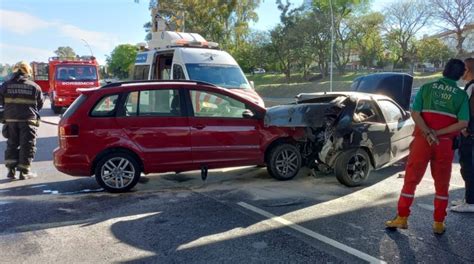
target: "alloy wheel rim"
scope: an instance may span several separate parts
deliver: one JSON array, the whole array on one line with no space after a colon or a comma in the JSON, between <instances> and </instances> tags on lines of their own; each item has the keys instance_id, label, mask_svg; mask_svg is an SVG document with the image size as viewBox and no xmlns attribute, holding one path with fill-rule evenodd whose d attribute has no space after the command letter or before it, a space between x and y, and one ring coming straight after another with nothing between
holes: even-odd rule
<instances>
[{"instance_id":1,"label":"alloy wheel rim","mask_svg":"<svg viewBox=\"0 0 474 264\"><path fill-rule=\"evenodd\" d=\"M349 161L347 165L347 171L348 175L352 181L357 182L362 181L366 176L366 174L368 163L364 156L358 153L352 157Z\"/></svg>"},{"instance_id":2,"label":"alloy wheel rim","mask_svg":"<svg viewBox=\"0 0 474 264\"><path fill-rule=\"evenodd\" d=\"M278 155L276 159L276 170L277 168L279 174L283 176L291 175L292 174L297 170L298 166L298 159L297 154L293 151L289 150L285 150L278 154Z\"/></svg>"},{"instance_id":3,"label":"alloy wheel rim","mask_svg":"<svg viewBox=\"0 0 474 264\"><path fill-rule=\"evenodd\" d=\"M135 174L135 169L132 163L127 159L121 157L117 157L108 160L104 164L101 169L101 178L106 185L112 188L117 189L121 189L126 187L131 184Z\"/></svg>"}]
</instances>

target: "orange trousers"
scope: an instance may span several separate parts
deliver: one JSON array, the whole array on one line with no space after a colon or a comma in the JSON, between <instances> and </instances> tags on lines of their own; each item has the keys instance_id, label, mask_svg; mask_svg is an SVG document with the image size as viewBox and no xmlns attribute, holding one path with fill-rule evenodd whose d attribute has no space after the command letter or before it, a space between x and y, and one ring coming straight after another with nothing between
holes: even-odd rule
<instances>
[{"instance_id":1,"label":"orange trousers","mask_svg":"<svg viewBox=\"0 0 474 264\"><path fill-rule=\"evenodd\" d=\"M448 195L452 164L454 153L452 149L452 138L439 138L439 144L434 144L430 146L425 138L421 136L416 136L411 144L405 172L404 183L398 203L398 215L404 217L410 216L410 207L413 201L416 188L421 181L425 173L428 163L430 163L431 173L434 181L436 194L434 200L434 221L443 222L446 216L446 209L448 205Z\"/></svg>"}]
</instances>

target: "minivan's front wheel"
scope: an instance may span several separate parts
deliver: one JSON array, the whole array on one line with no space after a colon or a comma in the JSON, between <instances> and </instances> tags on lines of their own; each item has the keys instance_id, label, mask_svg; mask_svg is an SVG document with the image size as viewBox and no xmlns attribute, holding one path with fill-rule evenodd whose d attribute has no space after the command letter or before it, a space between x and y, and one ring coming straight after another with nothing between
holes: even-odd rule
<instances>
[{"instance_id":1,"label":"minivan's front wheel","mask_svg":"<svg viewBox=\"0 0 474 264\"><path fill-rule=\"evenodd\" d=\"M299 171L301 167L302 160L301 155L298 149L295 145L284 143L277 146L271 149L268 156L267 165L267 170L272 177L279 180L289 180L295 177Z\"/></svg>"},{"instance_id":2,"label":"minivan's front wheel","mask_svg":"<svg viewBox=\"0 0 474 264\"><path fill-rule=\"evenodd\" d=\"M368 153L363 149L353 149L341 154L337 159L335 165L334 171L338 181L343 184L349 187L353 187L358 186L365 182L369 175L371 167L370 160Z\"/></svg>"},{"instance_id":3,"label":"minivan's front wheel","mask_svg":"<svg viewBox=\"0 0 474 264\"><path fill-rule=\"evenodd\" d=\"M109 192L126 192L136 185L140 177L141 172L138 162L130 155L126 153L122 153L111 153L102 158L98 163L95 169L95 178L99 185Z\"/></svg>"}]
</instances>

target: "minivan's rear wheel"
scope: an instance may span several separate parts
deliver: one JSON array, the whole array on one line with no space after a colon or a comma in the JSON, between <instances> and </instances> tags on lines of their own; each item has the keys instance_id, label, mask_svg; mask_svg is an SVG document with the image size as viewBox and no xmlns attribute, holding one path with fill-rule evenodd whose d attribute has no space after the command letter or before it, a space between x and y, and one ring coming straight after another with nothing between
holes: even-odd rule
<instances>
[{"instance_id":1,"label":"minivan's rear wheel","mask_svg":"<svg viewBox=\"0 0 474 264\"><path fill-rule=\"evenodd\" d=\"M352 187L358 186L367 180L370 172L370 159L368 154L365 150L361 149L352 149L340 155L337 159L335 165L334 171L337 178L339 182L347 186Z\"/></svg>"},{"instance_id":2,"label":"minivan's rear wheel","mask_svg":"<svg viewBox=\"0 0 474 264\"><path fill-rule=\"evenodd\" d=\"M297 147L291 144L285 143L277 146L271 149L268 156L268 163L267 170L272 177L279 180L289 180L295 177L299 171L301 167L302 160L301 155Z\"/></svg>"},{"instance_id":3,"label":"minivan's rear wheel","mask_svg":"<svg viewBox=\"0 0 474 264\"><path fill-rule=\"evenodd\" d=\"M110 192L126 192L136 185L140 177L140 167L137 161L130 155L126 153L122 153L111 153L102 158L98 163L95 169L95 174L96 180L100 186Z\"/></svg>"}]
</instances>

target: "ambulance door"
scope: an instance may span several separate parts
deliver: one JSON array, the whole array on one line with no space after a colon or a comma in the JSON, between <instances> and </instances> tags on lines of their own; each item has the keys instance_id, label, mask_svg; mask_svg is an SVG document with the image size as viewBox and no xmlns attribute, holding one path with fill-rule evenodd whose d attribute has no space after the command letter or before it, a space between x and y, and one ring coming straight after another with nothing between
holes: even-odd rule
<instances>
[{"instance_id":1,"label":"ambulance door","mask_svg":"<svg viewBox=\"0 0 474 264\"><path fill-rule=\"evenodd\" d=\"M171 73L172 68L173 56L173 51L169 51L167 52L157 52L155 57L154 64L154 70L152 79L161 80L171 80L172 72Z\"/></svg>"}]
</instances>

